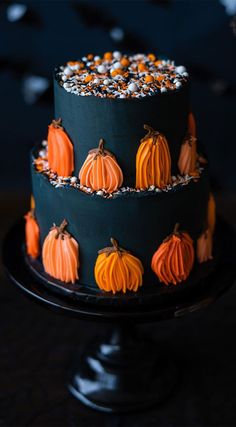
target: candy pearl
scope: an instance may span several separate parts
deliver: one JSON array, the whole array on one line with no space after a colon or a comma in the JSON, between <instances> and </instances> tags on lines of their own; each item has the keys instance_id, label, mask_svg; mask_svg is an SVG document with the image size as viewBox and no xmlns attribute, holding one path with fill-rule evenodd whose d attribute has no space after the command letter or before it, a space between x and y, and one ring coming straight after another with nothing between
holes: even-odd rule
<instances>
[{"instance_id":1,"label":"candy pearl","mask_svg":"<svg viewBox=\"0 0 236 427\"><path fill-rule=\"evenodd\" d=\"M188 77L189 76L188 72L184 72L182 75L185 77Z\"/></svg>"},{"instance_id":2,"label":"candy pearl","mask_svg":"<svg viewBox=\"0 0 236 427\"><path fill-rule=\"evenodd\" d=\"M167 89L164 87L163 86L160 90L162 94L163 93L167 92Z\"/></svg>"},{"instance_id":3,"label":"candy pearl","mask_svg":"<svg viewBox=\"0 0 236 427\"><path fill-rule=\"evenodd\" d=\"M93 80L93 83L97 84L101 81L97 78Z\"/></svg>"},{"instance_id":4,"label":"candy pearl","mask_svg":"<svg viewBox=\"0 0 236 427\"><path fill-rule=\"evenodd\" d=\"M186 70L187 69L183 66L177 66L175 70L176 70L176 73L181 74L183 74Z\"/></svg>"},{"instance_id":5,"label":"candy pearl","mask_svg":"<svg viewBox=\"0 0 236 427\"><path fill-rule=\"evenodd\" d=\"M120 59L122 55L121 54L119 51L114 51L113 54L113 58L117 59L118 61Z\"/></svg>"},{"instance_id":6,"label":"candy pearl","mask_svg":"<svg viewBox=\"0 0 236 427\"><path fill-rule=\"evenodd\" d=\"M107 69L104 65L99 65L97 69L98 72L102 74L106 73Z\"/></svg>"},{"instance_id":7,"label":"candy pearl","mask_svg":"<svg viewBox=\"0 0 236 427\"><path fill-rule=\"evenodd\" d=\"M113 69L118 69L122 68L122 64L119 62L117 62L113 64Z\"/></svg>"},{"instance_id":8,"label":"candy pearl","mask_svg":"<svg viewBox=\"0 0 236 427\"><path fill-rule=\"evenodd\" d=\"M94 59L94 61L97 61L101 59L100 56L95 56Z\"/></svg>"},{"instance_id":9,"label":"candy pearl","mask_svg":"<svg viewBox=\"0 0 236 427\"><path fill-rule=\"evenodd\" d=\"M181 82L177 81L175 85L176 88L180 88L182 86Z\"/></svg>"},{"instance_id":10,"label":"candy pearl","mask_svg":"<svg viewBox=\"0 0 236 427\"><path fill-rule=\"evenodd\" d=\"M123 94L122 94L118 97L122 99L123 99L127 97Z\"/></svg>"},{"instance_id":11,"label":"candy pearl","mask_svg":"<svg viewBox=\"0 0 236 427\"><path fill-rule=\"evenodd\" d=\"M108 79L106 79L102 82L106 85L108 85L110 82L110 80Z\"/></svg>"},{"instance_id":12,"label":"candy pearl","mask_svg":"<svg viewBox=\"0 0 236 427\"><path fill-rule=\"evenodd\" d=\"M138 86L134 83L130 83L128 87L128 90L132 92L136 92L138 90Z\"/></svg>"},{"instance_id":13,"label":"candy pearl","mask_svg":"<svg viewBox=\"0 0 236 427\"><path fill-rule=\"evenodd\" d=\"M64 74L68 76L70 76L74 73L72 71L69 67L65 67L64 70Z\"/></svg>"}]
</instances>

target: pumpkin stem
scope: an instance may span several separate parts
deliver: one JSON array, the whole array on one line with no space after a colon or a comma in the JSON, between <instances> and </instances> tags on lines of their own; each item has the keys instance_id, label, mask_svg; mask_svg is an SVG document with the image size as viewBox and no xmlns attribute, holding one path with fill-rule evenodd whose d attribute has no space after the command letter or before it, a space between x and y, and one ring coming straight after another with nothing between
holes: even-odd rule
<instances>
[{"instance_id":1,"label":"pumpkin stem","mask_svg":"<svg viewBox=\"0 0 236 427\"><path fill-rule=\"evenodd\" d=\"M111 244L113 245L114 249L119 250L119 247L117 242L114 238L110 238Z\"/></svg>"},{"instance_id":2,"label":"pumpkin stem","mask_svg":"<svg viewBox=\"0 0 236 427\"><path fill-rule=\"evenodd\" d=\"M154 129L150 126L146 124L143 125L145 126L143 126L145 130L147 130L150 134L154 132Z\"/></svg>"},{"instance_id":3,"label":"pumpkin stem","mask_svg":"<svg viewBox=\"0 0 236 427\"><path fill-rule=\"evenodd\" d=\"M186 142L188 143L191 148L192 146L197 140L197 138L195 138L192 134L188 133L186 137Z\"/></svg>"},{"instance_id":4,"label":"pumpkin stem","mask_svg":"<svg viewBox=\"0 0 236 427\"><path fill-rule=\"evenodd\" d=\"M62 120L60 117L58 120L54 119L51 124L52 124L54 128L62 128Z\"/></svg>"},{"instance_id":5,"label":"pumpkin stem","mask_svg":"<svg viewBox=\"0 0 236 427\"><path fill-rule=\"evenodd\" d=\"M57 231L57 233L55 237L56 239L60 236L58 235L65 233L63 234L67 234L67 231L66 233L65 229L68 224L67 220L65 218L60 225L59 227L56 227Z\"/></svg>"},{"instance_id":6,"label":"pumpkin stem","mask_svg":"<svg viewBox=\"0 0 236 427\"><path fill-rule=\"evenodd\" d=\"M180 224L178 223L176 223L174 228L173 233L174 234L178 233L179 228Z\"/></svg>"},{"instance_id":7,"label":"pumpkin stem","mask_svg":"<svg viewBox=\"0 0 236 427\"><path fill-rule=\"evenodd\" d=\"M99 144L98 147L99 151L103 153L104 149L105 140L102 138L99 140Z\"/></svg>"},{"instance_id":8,"label":"pumpkin stem","mask_svg":"<svg viewBox=\"0 0 236 427\"><path fill-rule=\"evenodd\" d=\"M160 135L160 132L156 130L155 130L150 126L146 124L143 125L144 129L148 131L148 132L141 141L144 141L149 138L152 137Z\"/></svg>"},{"instance_id":9,"label":"pumpkin stem","mask_svg":"<svg viewBox=\"0 0 236 427\"><path fill-rule=\"evenodd\" d=\"M110 239L112 246L113 247L107 247L102 249L98 251L98 254L102 254L105 253L107 257L108 256L112 253L116 252L120 256L122 256L122 254L126 253L126 254L130 252L126 250L120 247L119 247L118 243L114 238L110 238Z\"/></svg>"}]
</instances>

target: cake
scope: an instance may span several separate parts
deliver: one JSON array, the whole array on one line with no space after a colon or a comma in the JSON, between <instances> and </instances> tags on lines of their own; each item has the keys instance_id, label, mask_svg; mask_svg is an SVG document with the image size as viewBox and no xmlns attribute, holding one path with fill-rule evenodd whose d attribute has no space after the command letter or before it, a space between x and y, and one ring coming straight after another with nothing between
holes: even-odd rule
<instances>
[{"instance_id":1,"label":"cake","mask_svg":"<svg viewBox=\"0 0 236 427\"><path fill-rule=\"evenodd\" d=\"M29 259L41 263L47 279L61 283L65 288L71 284L118 295L141 291L141 287L178 288L187 283L191 286L191 275L205 263L211 262L213 236L215 224L215 205L208 180L207 163L197 138L197 127L189 99L189 76L184 66L176 65L173 61L160 59L153 54L124 55L119 52L107 52L103 55L88 55L79 60L69 62L55 69L54 79L55 116L48 128L48 137L33 149L31 156L32 186L31 210L26 214L26 252Z\"/></svg>"}]
</instances>

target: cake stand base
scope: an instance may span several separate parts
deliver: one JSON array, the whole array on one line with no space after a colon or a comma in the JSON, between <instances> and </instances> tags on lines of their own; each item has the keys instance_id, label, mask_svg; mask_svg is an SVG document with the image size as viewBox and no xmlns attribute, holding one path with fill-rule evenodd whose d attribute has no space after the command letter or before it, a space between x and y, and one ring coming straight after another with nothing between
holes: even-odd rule
<instances>
[{"instance_id":1,"label":"cake stand base","mask_svg":"<svg viewBox=\"0 0 236 427\"><path fill-rule=\"evenodd\" d=\"M99 337L86 348L80 351L78 365L71 377L69 385L69 389L72 394L83 403L94 409L110 413L117 413L143 410L163 401L170 395L173 390L177 380L177 371L175 366L171 360L169 360L156 350L156 343L144 337L138 335L137 331L134 327L130 328L120 325L116 325L113 329L109 336L102 339Z\"/></svg>"},{"instance_id":2,"label":"cake stand base","mask_svg":"<svg viewBox=\"0 0 236 427\"><path fill-rule=\"evenodd\" d=\"M217 223L217 241L223 249L216 267L194 291L178 297L164 300L158 305L154 304L150 305L142 304L135 305L129 304L120 307L109 304L105 306L98 304L86 303L78 299L74 300L63 295L52 292L50 288L43 285L26 265L24 253L22 249L24 240L24 222L21 220L10 230L5 239L3 247L3 263L8 275L19 290L35 301L58 313L82 319L109 323L111 330L109 335L104 337L104 326L101 322L97 324L97 337L87 346L80 342L80 349L76 364L71 373L68 386L71 393L79 400L91 408L109 413L117 413L142 410L164 401L170 394L178 383L178 378L174 352L174 348L168 351L159 343L153 342L145 336L139 336L136 324L153 321L159 321L179 317L200 309L212 303L231 287L235 280L236 274L235 252L236 246L236 239L234 231L226 224L221 221ZM171 360L167 355L171 353Z\"/></svg>"}]
</instances>

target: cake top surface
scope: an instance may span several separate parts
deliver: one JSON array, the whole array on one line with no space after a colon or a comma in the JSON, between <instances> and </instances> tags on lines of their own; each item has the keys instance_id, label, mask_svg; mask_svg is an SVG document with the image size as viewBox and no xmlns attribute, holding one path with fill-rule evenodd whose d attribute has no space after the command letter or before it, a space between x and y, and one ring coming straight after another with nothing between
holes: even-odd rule
<instances>
[{"instance_id":1,"label":"cake top surface","mask_svg":"<svg viewBox=\"0 0 236 427\"><path fill-rule=\"evenodd\" d=\"M97 55L89 54L76 61L69 61L64 65L59 67L56 72L56 77L60 85L68 92L74 93L79 96L94 96L102 98L118 98L122 99L139 98L176 91L188 82L188 74L185 67L181 65L177 66L174 62L170 60L158 59L153 53L147 54L126 55L116 51L114 52L107 52L103 55Z\"/></svg>"}]
</instances>

